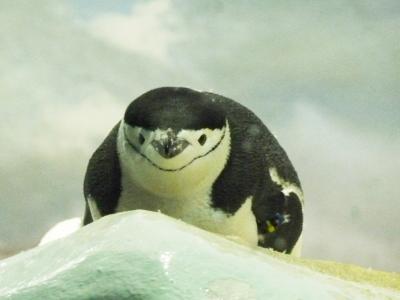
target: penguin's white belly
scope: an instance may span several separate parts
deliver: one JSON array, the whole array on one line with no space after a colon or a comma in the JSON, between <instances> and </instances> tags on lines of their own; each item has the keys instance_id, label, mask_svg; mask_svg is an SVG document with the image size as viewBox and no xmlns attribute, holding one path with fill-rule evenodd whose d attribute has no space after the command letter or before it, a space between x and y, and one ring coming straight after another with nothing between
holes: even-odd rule
<instances>
[{"instance_id":1,"label":"penguin's white belly","mask_svg":"<svg viewBox=\"0 0 400 300\"><path fill-rule=\"evenodd\" d=\"M174 199L163 198L153 195L134 185L130 184L128 188L123 189L116 211L118 212L137 209L157 211L209 231L223 235L242 243L253 246L257 246L258 242L258 238L256 220L251 209L253 198L249 197L235 214L230 216L220 210L216 210L209 206L209 198L207 194L203 195L194 195L190 197Z\"/></svg>"}]
</instances>

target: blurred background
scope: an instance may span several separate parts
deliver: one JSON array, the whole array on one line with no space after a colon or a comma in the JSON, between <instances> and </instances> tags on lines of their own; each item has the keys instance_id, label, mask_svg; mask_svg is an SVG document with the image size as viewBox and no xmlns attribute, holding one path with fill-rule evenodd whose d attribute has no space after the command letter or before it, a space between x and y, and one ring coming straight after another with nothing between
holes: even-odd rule
<instances>
[{"instance_id":1,"label":"blurred background","mask_svg":"<svg viewBox=\"0 0 400 300\"><path fill-rule=\"evenodd\" d=\"M36 245L43 234L57 222L83 213L82 183L88 158L120 118L129 102L149 89L162 86L185 86L214 92L233 98L257 113L286 149L299 174L306 196L304 242L304 257L339 261L400 273L400 133L400 4L399 0L307 1L220 1L148 0L86 1L82 0L38 1L5 0L0 2L0 140L0 257L5 257Z\"/></svg>"}]
</instances>

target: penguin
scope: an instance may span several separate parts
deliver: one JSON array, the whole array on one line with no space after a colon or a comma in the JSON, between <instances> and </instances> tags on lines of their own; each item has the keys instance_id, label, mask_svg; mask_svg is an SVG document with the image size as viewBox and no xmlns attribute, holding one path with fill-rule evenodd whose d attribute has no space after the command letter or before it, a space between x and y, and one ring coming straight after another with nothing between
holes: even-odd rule
<instances>
[{"instance_id":1,"label":"penguin","mask_svg":"<svg viewBox=\"0 0 400 300\"><path fill-rule=\"evenodd\" d=\"M183 87L160 87L144 93L129 104L121 121L117 123L89 160L84 181L84 192L86 207L83 224L86 225L104 216L123 211L139 209L157 211L212 232L235 238L248 245L269 248L285 253L299 255L303 222L303 193L298 176L285 151L260 119L249 109L233 100L215 93L198 91Z\"/></svg>"}]
</instances>

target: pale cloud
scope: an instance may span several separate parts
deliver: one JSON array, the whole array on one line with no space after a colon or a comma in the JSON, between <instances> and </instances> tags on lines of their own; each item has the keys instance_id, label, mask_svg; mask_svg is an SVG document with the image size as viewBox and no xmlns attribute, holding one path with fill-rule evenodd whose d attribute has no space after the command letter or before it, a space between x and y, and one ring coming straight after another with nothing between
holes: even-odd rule
<instances>
[{"instance_id":1,"label":"pale cloud","mask_svg":"<svg viewBox=\"0 0 400 300\"><path fill-rule=\"evenodd\" d=\"M179 39L179 36L170 29L173 25L174 17L171 13L171 2L168 0L156 0L154 1L140 1L133 5L131 12L129 14L113 13L107 13L95 17L88 23L88 27L91 33L100 38L124 50L129 51L156 59L162 62L166 62L168 58L170 45Z\"/></svg>"},{"instance_id":2,"label":"pale cloud","mask_svg":"<svg viewBox=\"0 0 400 300\"><path fill-rule=\"evenodd\" d=\"M279 139L283 143L299 173L305 192L305 211L304 254L309 257L314 257L355 263L367 266L379 265L387 270L395 270L399 267L393 262L399 260L400 241L396 238L400 231L400 227L397 220L400 190L396 189L400 164L400 160L395 159L400 151L400 139L375 134L345 122L313 105L300 101L289 112L291 118L279 127Z\"/></svg>"},{"instance_id":3,"label":"pale cloud","mask_svg":"<svg viewBox=\"0 0 400 300\"><path fill-rule=\"evenodd\" d=\"M37 142L44 155L51 155L61 151L65 153L72 151L90 151L93 147L93 141L103 137L123 116L125 108L122 104L115 100L113 96L100 88L89 96L82 98L80 102L75 105L71 105L67 103L61 103L61 105L44 107L42 111L43 116L41 121L43 130L42 134Z\"/></svg>"}]
</instances>

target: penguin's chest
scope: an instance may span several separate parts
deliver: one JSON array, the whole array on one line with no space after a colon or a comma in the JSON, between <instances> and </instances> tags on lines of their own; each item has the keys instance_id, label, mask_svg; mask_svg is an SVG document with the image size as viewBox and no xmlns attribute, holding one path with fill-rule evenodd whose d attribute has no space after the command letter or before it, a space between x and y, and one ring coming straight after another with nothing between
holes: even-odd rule
<instances>
[{"instance_id":1,"label":"penguin's chest","mask_svg":"<svg viewBox=\"0 0 400 300\"><path fill-rule=\"evenodd\" d=\"M137 209L141 209L160 212L175 218L209 231L227 236L249 245L256 246L258 242L257 227L255 218L251 208L252 204L252 198L250 197L244 200L243 205L232 215L226 215L222 210L215 209L210 206L210 197L208 192L199 193L171 198L163 197L151 193L130 182L129 184L123 184L121 196L116 211L118 212Z\"/></svg>"}]
</instances>

